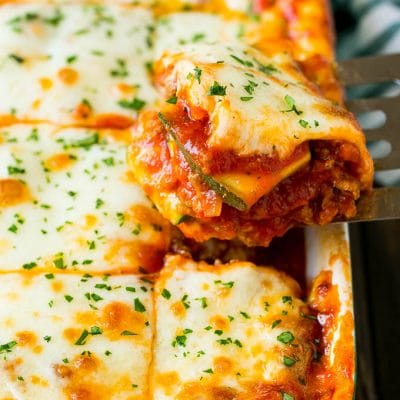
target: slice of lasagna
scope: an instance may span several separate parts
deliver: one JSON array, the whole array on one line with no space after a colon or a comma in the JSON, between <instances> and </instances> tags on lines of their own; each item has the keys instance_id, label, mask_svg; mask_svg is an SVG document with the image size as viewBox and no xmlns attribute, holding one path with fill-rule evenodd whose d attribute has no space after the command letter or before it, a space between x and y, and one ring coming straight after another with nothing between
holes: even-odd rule
<instances>
[{"instance_id":1,"label":"slice of lasagna","mask_svg":"<svg viewBox=\"0 0 400 400\"><path fill-rule=\"evenodd\" d=\"M138 276L95 276L78 274L24 273L1 273L0 310L0 399L59 400L63 399L108 400L139 400L148 398L148 378L153 330L152 286Z\"/></svg>"},{"instance_id":2,"label":"slice of lasagna","mask_svg":"<svg viewBox=\"0 0 400 400\"><path fill-rule=\"evenodd\" d=\"M153 369L150 386L153 398L159 400L182 400L198 398L203 400L226 399L238 399L301 400L314 398L309 390L313 381L309 375L318 331L317 322L310 317L308 308L300 299L300 288L291 278L271 268L257 267L247 262L233 262L229 264L212 266L202 262L196 263L178 256L169 257L155 288L155 308L157 329L155 339Z\"/></svg>"},{"instance_id":3,"label":"slice of lasagna","mask_svg":"<svg viewBox=\"0 0 400 400\"><path fill-rule=\"evenodd\" d=\"M21 125L0 128L0 271L33 270L76 270L88 272L147 272L157 270L162 267L162 259L169 246L170 230L168 221L162 218L133 179L126 165L126 142L129 138L128 131L98 131L73 128L60 129L50 125Z\"/></svg>"},{"instance_id":4,"label":"slice of lasagna","mask_svg":"<svg viewBox=\"0 0 400 400\"><path fill-rule=\"evenodd\" d=\"M212 237L227 239L238 237L249 245L267 245L273 237L282 235L292 226L302 224L326 224L338 216L348 218L356 213L355 203L361 192L370 190L373 171L372 162L365 145L365 137L353 116L343 108L324 98L313 84L305 78L288 54L273 53L267 56L252 48L241 45L202 44L164 53L155 66L155 80L165 101L158 108L142 113L137 127L133 132L129 161L136 178L164 216L179 226L186 236L202 241Z\"/></svg>"}]
</instances>

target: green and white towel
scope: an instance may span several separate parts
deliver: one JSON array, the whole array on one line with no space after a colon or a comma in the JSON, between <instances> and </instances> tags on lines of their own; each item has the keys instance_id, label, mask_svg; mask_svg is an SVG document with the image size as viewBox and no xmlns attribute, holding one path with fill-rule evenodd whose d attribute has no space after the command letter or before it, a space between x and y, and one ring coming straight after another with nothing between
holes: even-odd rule
<instances>
[{"instance_id":1,"label":"green and white towel","mask_svg":"<svg viewBox=\"0 0 400 400\"><path fill-rule=\"evenodd\" d=\"M339 29L337 54L339 59L348 59L354 57L359 57L369 55L393 53L400 52L400 0L389 1L381 0L334 0L333 5L336 16L336 23ZM357 89L354 90L349 94L356 97L363 96L369 97L374 96L394 96L400 94L400 85L396 83L382 87L372 87ZM376 174L377 181L385 185L400 185L400 169L398 170L385 172ZM373 155L382 152L382 144L370 145L370 149Z\"/></svg>"}]
</instances>

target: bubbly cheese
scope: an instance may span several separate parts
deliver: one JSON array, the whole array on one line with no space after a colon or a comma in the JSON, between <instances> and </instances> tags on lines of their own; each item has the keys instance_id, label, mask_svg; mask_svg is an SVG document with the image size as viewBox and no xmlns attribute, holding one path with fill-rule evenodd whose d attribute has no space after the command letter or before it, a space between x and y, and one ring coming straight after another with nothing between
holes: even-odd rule
<instances>
[{"instance_id":1,"label":"bubbly cheese","mask_svg":"<svg viewBox=\"0 0 400 400\"><path fill-rule=\"evenodd\" d=\"M236 44L218 44L185 45L180 51L165 53L157 65L157 73L163 77L161 83L169 94L173 92L191 107L199 107L207 111L210 119L210 132L207 143L209 147L221 150L232 151L239 156L262 154L272 156L276 154L282 159L288 157L300 143L312 140L344 140L355 144L359 149L362 159L362 182L368 185L372 178L372 162L366 148L364 135L353 116L342 108L323 98L318 91L300 72L290 57L285 54L276 54L268 57L253 48Z\"/></svg>"},{"instance_id":2,"label":"bubbly cheese","mask_svg":"<svg viewBox=\"0 0 400 400\"><path fill-rule=\"evenodd\" d=\"M66 125L87 125L121 127L129 127L139 110L155 99L155 93L148 75L148 69L152 59L154 20L151 11L138 7L126 7L111 5L105 7L87 4L39 5L25 4L0 6L0 85L2 89L0 96L0 123L7 123L14 119L27 121L40 120Z\"/></svg>"},{"instance_id":3,"label":"bubbly cheese","mask_svg":"<svg viewBox=\"0 0 400 400\"><path fill-rule=\"evenodd\" d=\"M312 351L310 321L300 315L307 312L305 306L299 298L299 288L293 280L281 273L269 268L259 268L247 262L234 262L230 264L212 266L187 260L177 255L168 259L155 288L155 306L157 330L154 347L153 371L151 379L152 396L158 400L174 399L179 400L198 398L209 400L217 398L217 393L231 393L229 398L254 399L257 389L271 385L270 391L264 391L273 395L274 387L284 391L286 387L295 387L299 378L305 378Z\"/></svg>"},{"instance_id":4,"label":"bubbly cheese","mask_svg":"<svg viewBox=\"0 0 400 400\"><path fill-rule=\"evenodd\" d=\"M161 267L161 260L169 244L169 226L155 210L140 188L134 183L126 165L126 144L122 139L130 134L123 131L90 131L75 128L57 129L48 125L16 125L0 130L0 270L5 271L45 268L92 271L137 271L141 268L150 271Z\"/></svg>"},{"instance_id":5,"label":"bubbly cheese","mask_svg":"<svg viewBox=\"0 0 400 400\"><path fill-rule=\"evenodd\" d=\"M153 329L153 310L151 298L151 285L137 276L128 275L107 277L73 274L53 274L3 273L0 277L1 286L0 297L0 388L0 399L60 400L64 399L135 400L147 398L147 383L150 360Z\"/></svg>"}]
</instances>

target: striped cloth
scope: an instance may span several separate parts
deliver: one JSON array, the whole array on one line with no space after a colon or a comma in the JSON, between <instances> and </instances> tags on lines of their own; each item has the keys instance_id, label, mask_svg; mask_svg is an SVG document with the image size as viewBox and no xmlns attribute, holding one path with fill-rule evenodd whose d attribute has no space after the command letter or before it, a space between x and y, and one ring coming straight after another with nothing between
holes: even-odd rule
<instances>
[{"instance_id":1,"label":"striped cloth","mask_svg":"<svg viewBox=\"0 0 400 400\"><path fill-rule=\"evenodd\" d=\"M387 1L383 0L333 0L333 5L336 16L336 23L339 30L337 55L339 59L345 59L369 55L393 53L400 52L400 0ZM392 96L400 94L400 84L392 84L381 87L371 86L364 88L356 88L349 93L350 97ZM400 170L390 171L376 174L376 182L386 185L400 185ZM370 146L371 154L376 155L385 151L385 143L377 143ZM361 121L362 125L374 122L367 119Z\"/></svg>"}]
</instances>

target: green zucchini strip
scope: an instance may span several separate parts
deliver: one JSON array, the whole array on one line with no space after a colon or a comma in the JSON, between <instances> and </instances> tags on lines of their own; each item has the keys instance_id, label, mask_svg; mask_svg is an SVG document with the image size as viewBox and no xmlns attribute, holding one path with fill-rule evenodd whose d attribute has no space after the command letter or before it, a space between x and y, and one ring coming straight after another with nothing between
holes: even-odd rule
<instances>
[{"instance_id":1,"label":"green zucchini strip","mask_svg":"<svg viewBox=\"0 0 400 400\"><path fill-rule=\"evenodd\" d=\"M189 153L185 148L178 138L175 130L170 123L165 117L162 113L158 113L158 117L166 129L168 133L172 138L184 156L189 166L194 173L198 174L203 181L214 191L221 197L223 202L228 205L240 211L246 211L248 208L246 203L239 197L228 189L223 185L208 175L203 172L200 166L196 164Z\"/></svg>"}]
</instances>

